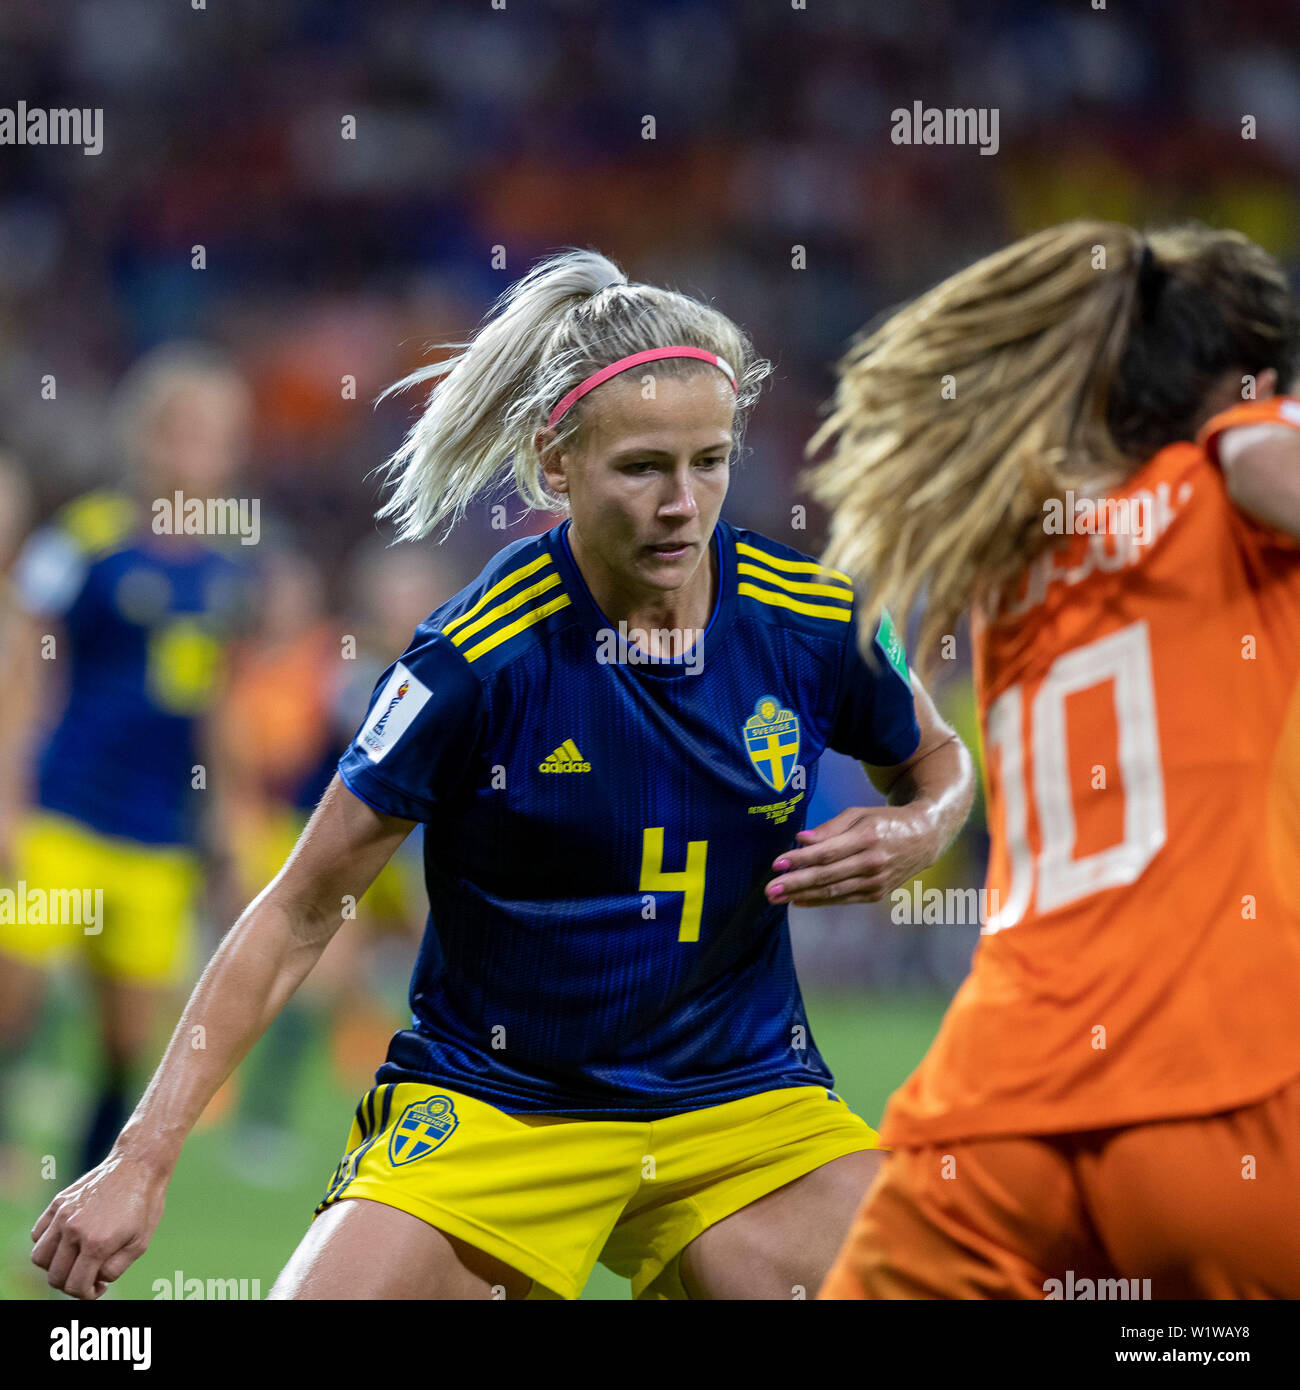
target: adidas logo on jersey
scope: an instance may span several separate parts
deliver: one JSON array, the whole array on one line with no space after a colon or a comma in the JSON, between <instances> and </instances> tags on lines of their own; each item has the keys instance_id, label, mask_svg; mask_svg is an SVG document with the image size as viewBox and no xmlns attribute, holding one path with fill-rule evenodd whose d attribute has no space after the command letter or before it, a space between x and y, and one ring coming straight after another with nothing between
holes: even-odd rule
<instances>
[{"instance_id":1,"label":"adidas logo on jersey","mask_svg":"<svg viewBox=\"0 0 1300 1390\"><path fill-rule=\"evenodd\" d=\"M573 739L566 739L564 743L555 749L538 767L538 771L544 773L567 773L590 772L591 764L584 760Z\"/></svg>"}]
</instances>

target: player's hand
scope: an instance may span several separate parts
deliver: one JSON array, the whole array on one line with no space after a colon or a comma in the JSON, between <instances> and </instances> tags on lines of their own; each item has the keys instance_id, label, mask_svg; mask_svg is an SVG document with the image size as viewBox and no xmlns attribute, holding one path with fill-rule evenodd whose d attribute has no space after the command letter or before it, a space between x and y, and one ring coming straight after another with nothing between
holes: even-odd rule
<instances>
[{"instance_id":1,"label":"player's hand","mask_svg":"<svg viewBox=\"0 0 1300 1390\"><path fill-rule=\"evenodd\" d=\"M163 1214L166 1180L154 1170L114 1151L102 1163L55 1196L32 1229L32 1262L47 1271L49 1285L79 1299L97 1299L145 1250Z\"/></svg>"},{"instance_id":2,"label":"player's hand","mask_svg":"<svg viewBox=\"0 0 1300 1390\"><path fill-rule=\"evenodd\" d=\"M927 810L921 805L849 808L816 827L798 832L798 846L779 855L772 866L777 875L765 888L769 903L802 907L823 906L832 903L865 903L878 901L933 862L938 850L937 834Z\"/></svg>"}]
</instances>

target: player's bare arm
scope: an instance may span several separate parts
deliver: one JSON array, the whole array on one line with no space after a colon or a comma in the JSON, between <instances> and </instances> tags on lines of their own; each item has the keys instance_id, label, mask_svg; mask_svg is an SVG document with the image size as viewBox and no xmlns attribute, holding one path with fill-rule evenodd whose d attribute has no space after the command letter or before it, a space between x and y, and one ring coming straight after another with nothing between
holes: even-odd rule
<instances>
[{"instance_id":1,"label":"player's bare arm","mask_svg":"<svg viewBox=\"0 0 1300 1390\"><path fill-rule=\"evenodd\" d=\"M205 1106L305 978L342 923L344 899L359 899L412 828L412 822L377 812L347 790L336 776L281 872L241 915L200 978L147 1090L105 1161L54 1197L33 1228L33 1262L48 1271L48 1284L77 1298L97 1298L144 1252L162 1215L165 1193L185 1140Z\"/></svg>"},{"instance_id":2,"label":"player's bare arm","mask_svg":"<svg viewBox=\"0 0 1300 1390\"><path fill-rule=\"evenodd\" d=\"M862 764L873 784L889 801L888 807L850 807L819 826L798 833L802 845L779 856L772 864L778 875L766 889L770 901L786 901L792 906L811 907L831 903L866 903L880 900L892 889L935 861L957 834L969 813L975 791L971 756L953 729L943 721L927 691L913 672L912 685L921 739L915 752L901 764L885 767Z\"/></svg>"},{"instance_id":3,"label":"player's bare arm","mask_svg":"<svg viewBox=\"0 0 1300 1390\"><path fill-rule=\"evenodd\" d=\"M1262 423L1226 430L1219 443L1219 458L1230 496L1239 509L1261 522L1300 540L1300 430L1285 425Z\"/></svg>"}]
</instances>

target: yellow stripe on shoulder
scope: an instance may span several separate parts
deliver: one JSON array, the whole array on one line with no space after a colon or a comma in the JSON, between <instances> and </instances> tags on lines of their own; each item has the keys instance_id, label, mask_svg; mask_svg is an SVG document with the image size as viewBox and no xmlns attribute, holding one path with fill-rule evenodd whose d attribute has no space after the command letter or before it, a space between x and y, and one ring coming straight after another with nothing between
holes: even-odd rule
<instances>
[{"instance_id":1,"label":"yellow stripe on shoulder","mask_svg":"<svg viewBox=\"0 0 1300 1390\"><path fill-rule=\"evenodd\" d=\"M460 648L468 639L508 614L514 612L542 594L561 585L561 575L553 570L541 579L489 609L468 625L451 634L451 625L443 629L444 633L450 635L450 640Z\"/></svg>"},{"instance_id":2,"label":"yellow stripe on shoulder","mask_svg":"<svg viewBox=\"0 0 1300 1390\"><path fill-rule=\"evenodd\" d=\"M103 491L87 494L68 503L56 518L57 524L88 554L104 553L117 545L135 528L138 516L137 505L132 498L118 493Z\"/></svg>"},{"instance_id":3,"label":"yellow stripe on shoulder","mask_svg":"<svg viewBox=\"0 0 1300 1390\"><path fill-rule=\"evenodd\" d=\"M785 578L758 565L742 561L738 565L738 573L778 587L791 593L832 598L851 604L853 600L853 590L842 586Z\"/></svg>"},{"instance_id":4,"label":"yellow stripe on shoulder","mask_svg":"<svg viewBox=\"0 0 1300 1390\"><path fill-rule=\"evenodd\" d=\"M472 662L485 653L493 649L553 613L559 611L571 603L570 595L563 593L538 607L530 610L513 622L495 632L463 653L467 661Z\"/></svg>"},{"instance_id":5,"label":"yellow stripe on shoulder","mask_svg":"<svg viewBox=\"0 0 1300 1390\"><path fill-rule=\"evenodd\" d=\"M770 606L784 608L810 616L827 618L846 622L850 621L852 608L803 602L784 593L761 589L753 584L743 581L738 584L737 592L741 595L751 597Z\"/></svg>"},{"instance_id":6,"label":"yellow stripe on shoulder","mask_svg":"<svg viewBox=\"0 0 1300 1390\"><path fill-rule=\"evenodd\" d=\"M533 574L551 562L550 553L544 553L533 560L508 574L487 590L467 612L454 619L441 630L448 636L463 624L469 622L490 602L515 584Z\"/></svg>"},{"instance_id":7,"label":"yellow stripe on shoulder","mask_svg":"<svg viewBox=\"0 0 1300 1390\"><path fill-rule=\"evenodd\" d=\"M796 561L773 555L747 543L736 541L736 551L778 570L790 573L809 573L833 578L851 587L853 583L848 575L812 561Z\"/></svg>"}]
</instances>

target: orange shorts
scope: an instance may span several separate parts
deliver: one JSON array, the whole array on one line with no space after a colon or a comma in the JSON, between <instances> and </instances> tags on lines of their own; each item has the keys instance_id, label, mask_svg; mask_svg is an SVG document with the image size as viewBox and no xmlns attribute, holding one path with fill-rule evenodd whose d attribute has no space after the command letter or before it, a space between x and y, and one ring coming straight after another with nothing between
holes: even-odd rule
<instances>
[{"instance_id":1,"label":"orange shorts","mask_svg":"<svg viewBox=\"0 0 1300 1390\"><path fill-rule=\"evenodd\" d=\"M819 1294L821 1299L1300 1298L1300 1081L1299 1077L1258 1103L1220 1114L1063 1136L984 1138L892 1150L860 1208L848 1239Z\"/></svg>"}]
</instances>

